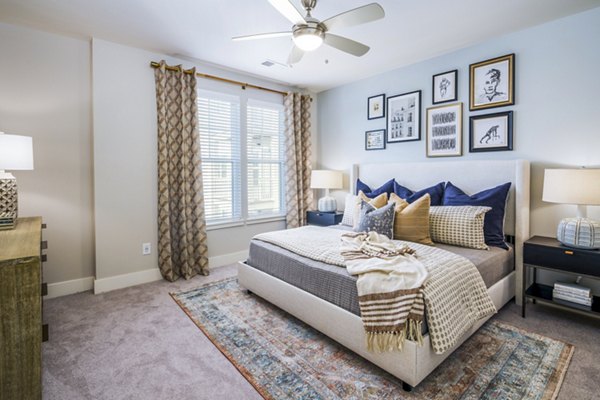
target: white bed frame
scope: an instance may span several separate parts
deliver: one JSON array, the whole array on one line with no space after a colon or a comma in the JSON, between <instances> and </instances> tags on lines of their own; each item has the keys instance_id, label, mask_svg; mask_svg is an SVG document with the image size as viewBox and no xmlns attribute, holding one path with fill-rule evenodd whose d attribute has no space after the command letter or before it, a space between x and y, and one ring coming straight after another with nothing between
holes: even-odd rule
<instances>
[{"instance_id":1,"label":"white bed frame","mask_svg":"<svg viewBox=\"0 0 600 400\"><path fill-rule=\"evenodd\" d=\"M529 214L530 168L528 160L495 160L491 161L457 161L414 163L368 164L354 165L351 172L351 192L358 177L371 187L377 187L393 177L401 184L412 189L420 189L447 180L471 194L508 182L512 182L507 205L505 224L505 234L514 236L515 270L487 290L498 310L515 296L517 303L521 302L523 243L529 236ZM238 266L238 278L240 285L303 321L411 386L416 386L490 318L482 319L463 336L453 348L440 355L434 353L428 334L424 335L424 342L422 347L411 341L406 341L402 352L371 353L366 350L363 325L360 317L283 281L240 262Z\"/></svg>"}]
</instances>

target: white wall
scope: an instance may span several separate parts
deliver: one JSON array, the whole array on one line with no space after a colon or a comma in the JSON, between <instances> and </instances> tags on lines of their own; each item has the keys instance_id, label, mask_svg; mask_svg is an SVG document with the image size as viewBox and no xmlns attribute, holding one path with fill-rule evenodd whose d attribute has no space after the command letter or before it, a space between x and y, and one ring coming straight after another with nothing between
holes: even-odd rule
<instances>
[{"instance_id":1,"label":"white wall","mask_svg":"<svg viewBox=\"0 0 600 400\"><path fill-rule=\"evenodd\" d=\"M43 233L49 244L48 261L44 267L44 280L49 283L61 282L94 275L92 159L90 46L87 42L0 23L0 131L33 137L35 171L15 171L19 188L19 217L41 215L49 228Z\"/></svg>"},{"instance_id":2,"label":"white wall","mask_svg":"<svg viewBox=\"0 0 600 400\"><path fill-rule=\"evenodd\" d=\"M156 110L154 70L149 66L149 62L164 59L171 65L183 64L185 68L192 67L191 62L96 39L92 43L93 64L94 166L95 188L96 241L96 279L104 279L127 273L138 273L157 268L156 244L157 240L157 169ZM234 261L246 251L251 237L260 232L285 228L284 221L272 222L208 230L208 246L211 265ZM283 90L288 88L218 69L205 65L198 65L199 71ZM199 87L244 95L255 90L249 89L245 91L236 86L200 79ZM143 241L152 243L153 253L149 256L142 256L141 249ZM281 99L282 96L260 92L254 95Z\"/></svg>"},{"instance_id":3,"label":"white wall","mask_svg":"<svg viewBox=\"0 0 600 400\"><path fill-rule=\"evenodd\" d=\"M384 93L389 96L421 89L423 96L423 126L425 109L431 106L431 75L458 68L459 72L459 101L464 102L463 159L506 159L523 158L532 161L531 222L531 235L553 236L558 222L562 217L576 215L575 206L549 204L541 201L544 168L562 166L576 167L581 166L600 167L600 131L598 127L597 116L600 106L600 80L597 75L600 70L600 7L596 9L508 35L442 56L320 93L318 97L319 129L319 163L321 167L349 171L351 164L365 162L419 161L428 160L425 155L425 131L421 131L423 140L416 142L388 144L386 151L364 151L364 131L385 128L385 119L367 121L366 104L368 96ZM514 106L469 113L468 108L468 82L469 64L510 53L516 53L516 102ZM506 152L468 153L468 116L489 113L514 109L514 151ZM590 216L600 217L600 207L590 207ZM456 158L437 159L436 162L450 162ZM344 197L337 193L339 208Z\"/></svg>"}]
</instances>

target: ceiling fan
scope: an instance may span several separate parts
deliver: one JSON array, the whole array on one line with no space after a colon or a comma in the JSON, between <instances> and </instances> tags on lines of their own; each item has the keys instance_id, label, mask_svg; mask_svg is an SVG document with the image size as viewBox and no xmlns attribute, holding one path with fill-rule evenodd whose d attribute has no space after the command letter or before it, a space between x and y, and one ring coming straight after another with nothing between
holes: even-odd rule
<instances>
[{"instance_id":1,"label":"ceiling fan","mask_svg":"<svg viewBox=\"0 0 600 400\"><path fill-rule=\"evenodd\" d=\"M294 46L288 58L288 64L294 64L300 61L305 51L312 51L320 47L324 43L335 48L358 57L362 56L370 50L369 46L347 38L329 33L330 30L362 24L383 18L385 14L383 9L378 3L373 3L350 10L322 21L312 17L311 12L317 4L317 0L301 0L302 5L306 12L305 18L289 0L268 0L281 14L294 24L291 31L266 33L234 37L234 41L262 39L291 36L294 42Z\"/></svg>"}]
</instances>

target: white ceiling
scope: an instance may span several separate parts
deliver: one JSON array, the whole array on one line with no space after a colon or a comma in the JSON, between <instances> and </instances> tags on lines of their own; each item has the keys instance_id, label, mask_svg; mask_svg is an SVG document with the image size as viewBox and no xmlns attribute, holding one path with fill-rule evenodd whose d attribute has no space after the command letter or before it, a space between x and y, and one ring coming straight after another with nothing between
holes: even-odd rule
<instances>
[{"instance_id":1,"label":"white ceiling","mask_svg":"<svg viewBox=\"0 0 600 400\"><path fill-rule=\"evenodd\" d=\"M265 0L0 0L0 22L19 24L79 37L93 37L155 51L165 54L185 56L263 77L278 82L310 89L317 92L436 56L503 34L600 6L600 0L379 0L387 16L382 20L333 32L367 44L372 48L365 56L358 58L325 46L305 55L301 62L292 68L278 65L267 67L260 64L267 59L285 64L292 45L290 38L277 38L258 41L232 42L231 36L289 30L292 25ZM368 3L373 0L319 0L313 16L322 20L339 13ZM300 9L300 0L290 0Z\"/></svg>"}]
</instances>

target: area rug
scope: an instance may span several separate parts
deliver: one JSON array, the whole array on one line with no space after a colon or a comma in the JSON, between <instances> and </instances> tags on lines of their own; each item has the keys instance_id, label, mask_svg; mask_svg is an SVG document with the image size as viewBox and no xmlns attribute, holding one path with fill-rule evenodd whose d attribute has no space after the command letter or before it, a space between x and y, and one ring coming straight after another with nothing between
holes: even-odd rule
<instances>
[{"instance_id":1,"label":"area rug","mask_svg":"<svg viewBox=\"0 0 600 400\"><path fill-rule=\"evenodd\" d=\"M512 326L496 322L488 322L411 392L404 392L400 381L307 325L255 295L248 294L239 287L234 277L189 291L171 294L174 299L201 330L247 379L265 399L508 399L553 399L557 396L573 352L573 346L550 338L520 330Z\"/></svg>"}]
</instances>

